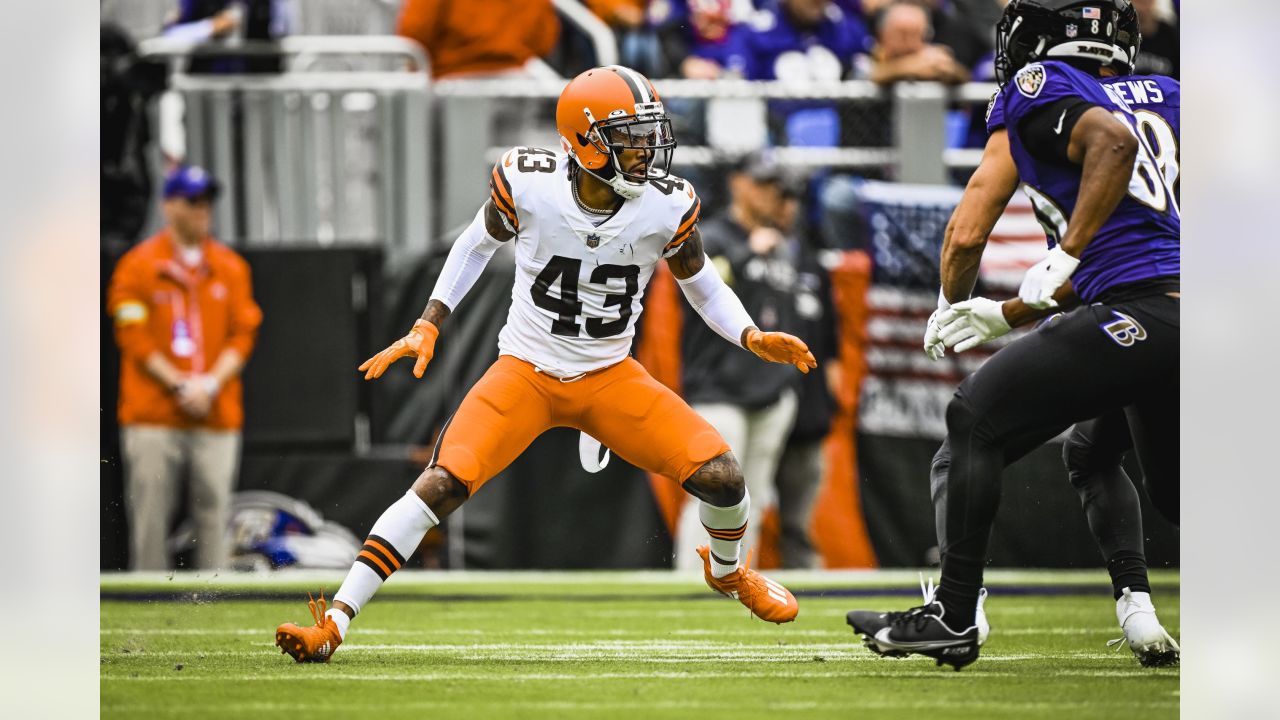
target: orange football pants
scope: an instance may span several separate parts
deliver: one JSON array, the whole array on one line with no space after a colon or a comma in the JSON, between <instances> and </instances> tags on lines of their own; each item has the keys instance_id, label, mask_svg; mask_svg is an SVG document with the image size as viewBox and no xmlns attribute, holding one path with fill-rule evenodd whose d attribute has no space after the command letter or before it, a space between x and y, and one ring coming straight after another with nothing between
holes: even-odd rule
<instances>
[{"instance_id":1,"label":"orange football pants","mask_svg":"<svg viewBox=\"0 0 1280 720\"><path fill-rule=\"evenodd\" d=\"M639 468L683 482L707 461L730 450L717 431L671 390L654 379L633 357L570 382L536 371L531 363L503 354L471 389L438 437L432 463L446 469L465 485L470 495L519 456L540 434L554 427L571 427L588 433L622 459Z\"/></svg>"}]
</instances>

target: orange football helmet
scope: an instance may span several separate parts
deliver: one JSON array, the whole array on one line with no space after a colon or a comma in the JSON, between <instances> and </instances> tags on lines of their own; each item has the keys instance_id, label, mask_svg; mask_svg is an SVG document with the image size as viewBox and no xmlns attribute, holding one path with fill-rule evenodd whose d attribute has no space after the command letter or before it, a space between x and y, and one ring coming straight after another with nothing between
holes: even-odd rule
<instances>
[{"instance_id":1,"label":"orange football helmet","mask_svg":"<svg viewBox=\"0 0 1280 720\"><path fill-rule=\"evenodd\" d=\"M557 127L564 150L581 168L609 185L624 198L633 199L641 194L647 181L667 177L676 143L663 105L651 82L643 75L629 68L613 65L590 69L571 80L559 97L556 114Z\"/></svg>"}]
</instances>

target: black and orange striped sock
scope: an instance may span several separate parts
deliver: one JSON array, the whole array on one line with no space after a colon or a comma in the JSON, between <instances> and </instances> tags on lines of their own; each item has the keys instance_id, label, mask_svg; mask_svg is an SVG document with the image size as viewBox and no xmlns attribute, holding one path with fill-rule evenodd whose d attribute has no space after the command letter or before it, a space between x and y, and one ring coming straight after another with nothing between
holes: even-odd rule
<instances>
[{"instance_id":1,"label":"black and orange striped sock","mask_svg":"<svg viewBox=\"0 0 1280 720\"><path fill-rule=\"evenodd\" d=\"M384 581L395 571L403 566L405 559L388 540L377 535L370 534L366 539L355 561L364 564L375 572Z\"/></svg>"},{"instance_id":2,"label":"black and orange striped sock","mask_svg":"<svg viewBox=\"0 0 1280 720\"><path fill-rule=\"evenodd\" d=\"M712 573L714 577L722 577L738 569L741 542L746 532L750 503L749 493L744 493L743 499L736 505L729 507L718 507L701 501L699 508L699 517L710 538L710 546Z\"/></svg>"},{"instance_id":3,"label":"black and orange striped sock","mask_svg":"<svg viewBox=\"0 0 1280 720\"><path fill-rule=\"evenodd\" d=\"M342 602L358 613L388 578L405 564L406 560L416 549L428 530L438 524L436 516L411 489L383 513L375 523L359 552L346 578L333 599Z\"/></svg>"}]
</instances>

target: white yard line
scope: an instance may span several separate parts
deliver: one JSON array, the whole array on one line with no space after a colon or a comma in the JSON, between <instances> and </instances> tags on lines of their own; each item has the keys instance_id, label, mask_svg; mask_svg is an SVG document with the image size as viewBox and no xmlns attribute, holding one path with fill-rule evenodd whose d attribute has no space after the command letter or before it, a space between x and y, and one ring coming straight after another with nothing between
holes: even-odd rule
<instances>
[{"instance_id":1,"label":"white yard line","mask_svg":"<svg viewBox=\"0 0 1280 720\"><path fill-rule=\"evenodd\" d=\"M488 586L500 593L504 586L529 585L565 585L583 587L610 585L669 586L678 591L702 587L701 573L659 570L609 571L442 571L405 569L398 572L388 584L389 589L416 585L446 586L471 584ZM284 584L320 583L336 587L345 575L345 570L282 570L269 573L235 573L211 575L195 571L170 573L156 572L107 572L99 574L102 589L114 589L142 583L154 583L156 591L189 589L193 586L224 589L233 587L267 589ZM894 569L890 570L770 570L765 573L785 585L832 587L917 587L919 573L937 576L937 569ZM1104 589L1109 585L1105 570L989 570L984 575L989 587L997 588L1001 585L1078 585L1085 589ZM1152 581L1159 583L1180 582L1177 571L1153 570Z\"/></svg>"},{"instance_id":2,"label":"white yard line","mask_svg":"<svg viewBox=\"0 0 1280 720\"><path fill-rule=\"evenodd\" d=\"M395 674L377 673L350 674L340 671L304 674L297 672L270 674L257 673L250 675L221 675L177 674L160 676L104 677L103 682L121 681L128 682L293 682L298 681L351 682L458 681L494 683L527 682L592 682L602 680L645 680L654 679L677 680L740 679L824 679L866 676L901 678L962 678L968 681L984 678L999 678L1028 677L1026 672L985 671L960 674L930 668L917 671L889 670L868 672L860 668L848 672L828 671L807 673L763 672L679 672L637 671L622 673L500 673L496 672L474 673L443 673L439 672ZM1054 677L1150 677L1158 675L1173 678L1172 674L1129 668L1118 668L1114 670L1052 670L1044 673Z\"/></svg>"},{"instance_id":3,"label":"white yard line","mask_svg":"<svg viewBox=\"0 0 1280 720\"><path fill-rule=\"evenodd\" d=\"M447 636L502 636L607 637L634 637L644 639L664 636L721 638L730 635L737 637L757 637L775 640L781 637L844 637L850 634L849 628L822 630L789 628L781 630L766 626L759 630L747 629L724 630L716 629L677 629L661 632L641 630L611 629L590 630L576 629L531 628L494 631L471 628L437 628L401 629L356 627L352 632L354 636L393 636L408 637L423 635L434 637ZM200 628L150 628L102 628L99 635L182 636L270 636L275 630L269 627L227 629L223 630ZM998 627L992 632L998 636L1023 636L1056 635L1068 636L1109 635L1119 632L1116 628L1094 627L1006 628Z\"/></svg>"}]
</instances>

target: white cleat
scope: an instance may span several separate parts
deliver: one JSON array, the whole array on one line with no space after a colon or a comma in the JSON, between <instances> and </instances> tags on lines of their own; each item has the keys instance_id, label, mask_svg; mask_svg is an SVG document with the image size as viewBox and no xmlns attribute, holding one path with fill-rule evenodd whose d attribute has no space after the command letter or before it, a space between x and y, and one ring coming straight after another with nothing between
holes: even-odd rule
<instances>
[{"instance_id":1,"label":"white cleat","mask_svg":"<svg viewBox=\"0 0 1280 720\"><path fill-rule=\"evenodd\" d=\"M1118 646L1126 642L1143 667L1160 667L1176 665L1180 662L1180 647L1159 622L1149 592L1133 592L1128 588L1124 588L1122 596L1117 600L1116 610L1117 618L1124 633L1124 637L1109 641L1108 646Z\"/></svg>"},{"instance_id":2,"label":"white cleat","mask_svg":"<svg viewBox=\"0 0 1280 720\"><path fill-rule=\"evenodd\" d=\"M988 594L987 589L983 588L979 592L975 616L975 623L978 629L978 646L984 646L990 634L990 626L984 608L984 604Z\"/></svg>"}]
</instances>

